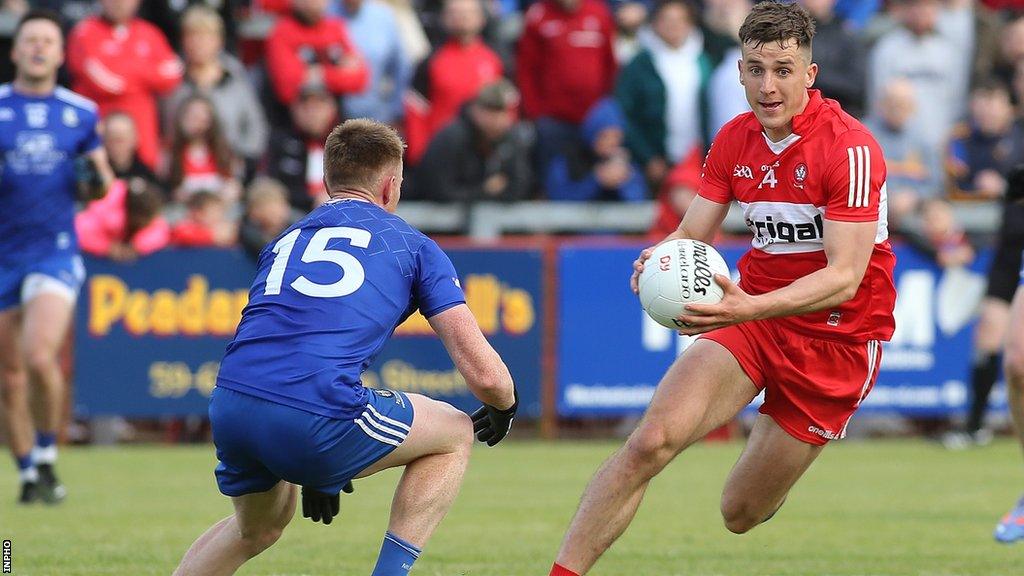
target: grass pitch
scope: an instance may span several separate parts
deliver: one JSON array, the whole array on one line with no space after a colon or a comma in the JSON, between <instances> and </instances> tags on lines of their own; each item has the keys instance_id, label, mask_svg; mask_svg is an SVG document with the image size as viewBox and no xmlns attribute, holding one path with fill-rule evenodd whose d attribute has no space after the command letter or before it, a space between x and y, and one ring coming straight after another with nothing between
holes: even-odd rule
<instances>
[{"instance_id":1,"label":"grass pitch","mask_svg":"<svg viewBox=\"0 0 1024 576\"><path fill-rule=\"evenodd\" d=\"M1024 574L1024 543L1013 546L997 545L990 536L995 522L1024 490L1019 449L1007 440L970 452L952 453L920 441L833 442L799 483L776 518L745 536L730 535L722 526L717 507L724 478L741 450L741 444L702 444L688 451L653 482L634 524L591 573L597 576L911 575L944 576L962 575L995 576ZM14 470L0 473L0 538L12 540L14 575L167 575L199 532L230 512L229 501L218 494L213 481L213 447L157 447L63 450L58 468L69 490L69 500L59 507L16 507ZM477 448L459 500L417 563L414 576L545 576L582 490L595 469L619 444L510 442L495 449ZM393 471L357 482L354 496L343 495L341 516L331 526L315 525L298 516L275 547L249 563L240 575L367 575L371 571L386 523L389 501L399 473Z\"/></svg>"}]
</instances>

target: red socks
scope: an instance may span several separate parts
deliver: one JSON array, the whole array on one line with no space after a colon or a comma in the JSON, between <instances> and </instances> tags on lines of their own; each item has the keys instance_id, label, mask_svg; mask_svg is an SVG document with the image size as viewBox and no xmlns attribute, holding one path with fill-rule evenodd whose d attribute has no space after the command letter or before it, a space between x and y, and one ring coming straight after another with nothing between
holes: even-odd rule
<instances>
[{"instance_id":1,"label":"red socks","mask_svg":"<svg viewBox=\"0 0 1024 576\"><path fill-rule=\"evenodd\" d=\"M550 572L549 576L580 576L580 575L562 566L555 562Z\"/></svg>"}]
</instances>

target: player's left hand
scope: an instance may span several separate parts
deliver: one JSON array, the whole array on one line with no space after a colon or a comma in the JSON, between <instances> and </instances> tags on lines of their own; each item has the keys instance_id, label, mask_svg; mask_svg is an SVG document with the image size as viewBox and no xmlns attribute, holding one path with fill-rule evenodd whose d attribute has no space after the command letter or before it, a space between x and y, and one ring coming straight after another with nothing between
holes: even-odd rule
<instances>
[{"instance_id":1,"label":"player's left hand","mask_svg":"<svg viewBox=\"0 0 1024 576\"><path fill-rule=\"evenodd\" d=\"M338 515L340 508L340 494L332 494L324 493L314 489L302 486L302 512L304 518L309 518L314 522L322 522L326 525L330 525L334 517ZM355 490L350 480L342 488L343 492L350 494Z\"/></svg>"},{"instance_id":2,"label":"player's left hand","mask_svg":"<svg viewBox=\"0 0 1024 576\"><path fill-rule=\"evenodd\" d=\"M679 330L679 334L692 336L757 318L759 313L756 299L745 292L724 275L716 274L713 279L723 290L723 297L721 301L715 304L690 304L685 307L689 314L681 315L678 319L687 325Z\"/></svg>"},{"instance_id":3,"label":"player's left hand","mask_svg":"<svg viewBox=\"0 0 1024 576\"><path fill-rule=\"evenodd\" d=\"M510 408L502 410L486 404L482 406L471 415L474 432L478 440L492 447L501 441L510 431L518 406L518 394L516 390L514 403Z\"/></svg>"}]
</instances>

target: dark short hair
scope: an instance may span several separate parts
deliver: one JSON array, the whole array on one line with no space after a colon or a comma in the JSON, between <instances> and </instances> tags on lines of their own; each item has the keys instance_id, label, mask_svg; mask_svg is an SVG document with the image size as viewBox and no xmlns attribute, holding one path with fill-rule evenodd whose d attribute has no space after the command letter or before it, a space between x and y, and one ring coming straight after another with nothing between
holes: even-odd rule
<instances>
[{"instance_id":1,"label":"dark short hair","mask_svg":"<svg viewBox=\"0 0 1024 576\"><path fill-rule=\"evenodd\" d=\"M657 0L654 5L651 14L650 20L652 21L657 18L664 9L673 6L678 6L683 8L686 12L688 17L695 25L699 25L699 10L694 4L692 0Z\"/></svg>"},{"instance_id":2,"label":"dark short hair","mask_svg":"<svg viewBox=\"0 0 1024 576\"><path fill-rule=\"evenodd\" d=\"M24 25L30 21L43 20L52 22L61 32L61 36L63 41L63 23L59 15L55 11L44 9L34 9L25 13L19 20L13 34L12 39L16 41Z\"/></svg>"},{"instance_id":3,"label":"dark short hair","mask_svg":"<svg viewBox=\"0 0 1024 576\"><path fill-rule=\"evenodd\" d=\"M992 94L993 93L1001 93L1009 97L1011 93L1010 87L1003 81L997 77L993 76L986 76L977 81L971 90L971 94L982 93Z\"/></svg>"},{"instance_id":4,"label":"dark short hair","mask_svg":"<svg viewBox=\"0 0 1024 576\"><path fill-rule=\"evenodd\" d=\"M223 198L213 191L203 189L195 192L186 200L185 204L188 209L194 211L204 210L207 206L214 204L224 204Z\"/></svg>"},{"instance_id":5,"label":"dark short hair","mask_svg":"<svg viewBox=\"0 0 1024 576\"><path fill-rule=\"evenodd\" d=\"M760 47L769 42L775 42L782 46L789 40L795 40L798 47L810 48L816 31L814 22L805 8L797 4L779 2L772 0L758 3L747 16L739 30L739 37L742 44L751 44L756 47Z\"/></svg>"},{"instance_id":6,"label":"dark short hair","mask_svg":"<svg viewBox=\"0 0 1024 576\"><path fill-rule=\"evenodd\" d=\"M348 120L333 129L326 140L324 155L324 175L328 188L343 187L372 188L379 182L385 171L400 164L403 157L405 145L397 132L391 126L372 120L362 118Z\"/></svg>"}]
</instances>

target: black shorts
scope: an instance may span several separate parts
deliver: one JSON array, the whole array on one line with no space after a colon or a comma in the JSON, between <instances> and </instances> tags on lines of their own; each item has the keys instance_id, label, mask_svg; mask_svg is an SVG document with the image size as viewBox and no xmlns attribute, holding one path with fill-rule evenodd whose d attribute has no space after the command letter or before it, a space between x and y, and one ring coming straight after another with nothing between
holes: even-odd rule
<instances>
[{"instance_id":1,"label":"black shorts","mask_svg":"<svg viewBox=\"0 0 1024 576\"><path fill-rule=\"evenodd\" d=\"M1022 255L1024 251L1024 236L1017 234L1011 235L1001 235L998 242L993 260L989 271L986 295L1010 303L1021 281Z\"/></svg>"}]
</instances>

